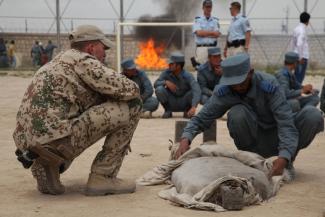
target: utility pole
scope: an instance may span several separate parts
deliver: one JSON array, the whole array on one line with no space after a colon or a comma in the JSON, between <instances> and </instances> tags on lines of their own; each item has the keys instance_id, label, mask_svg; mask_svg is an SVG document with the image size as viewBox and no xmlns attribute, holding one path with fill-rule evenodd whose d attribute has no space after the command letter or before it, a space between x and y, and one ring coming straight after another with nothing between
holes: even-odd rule
<instances>
[{"instance_id":1,"label":"utility pole","mask_svg":"<svg viewBox=\"0 0 325 217\"><path fill-rule=\"evenodd\" d=\"M308 0L304 0L304 12L307 12L308 10Z\"/></svg>"},{"instance_id":2,"label":"utility pole","mask_svg":"<svg viewBox=\"0 0 325 217\"><path fill-rule=\"evenodd\" d=\"M243 16L246 16L246 0L243 0L242 3L242 8L243 8L242 12Z\"/></svg>"},{"instance_id":3,"label":"utility pole","mask_svg":"<svg viewBox=\"0 0 325 217\"><path fill-rule=\"evenodd\" d=\"M27 19L25 19L25 31L27 34L28 30L28 26Z\"/></svg>"},{"instance_id":4,"label":"utility pole","mask_svg":"<svg viewBox=\"0 0 325 217\"><path fill-rule=\"evenodd\" d=\"M58 51L61 51L61 46L60 31L60 0L56 0L56 17L57 33L57 41Z\"/></svg>"},{"instance_id":5,"label":"utility pole","mask_svg":"<svg viewBox=\"0 0 325 217\"><path fill-rule=\"evenodd\" d=\"M288 34L289 26L288 27L289 23L289 7L287 4L286 11L286 19L285 30L286 34Z\"/></svg>"},{"instance_id":6,"label":"utility pole","mask_svg":"<svg viewBox=\"0 0 325 217\"><path fill-rule=\"evenodd\" d=\"M119 28L121 28L120 31L121 34L120 34L121 54L121 60L123 60L124 49L122 48L124 47L123 44L124 40L123 42L124 30L124 26L120 26ZM120 22L123 23L124 21L124 1L122 0L120 0Z\"/></svg>"}]
</instances>

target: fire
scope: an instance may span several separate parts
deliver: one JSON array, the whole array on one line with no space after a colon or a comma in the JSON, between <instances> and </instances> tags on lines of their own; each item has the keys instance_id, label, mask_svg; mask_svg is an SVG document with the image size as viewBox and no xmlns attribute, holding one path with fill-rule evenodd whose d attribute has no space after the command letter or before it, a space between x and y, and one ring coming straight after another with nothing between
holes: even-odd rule
<instances>
[{"instance_id":1,"label":"fire","mask_svg":"<svg viewBox=\"0 0 325 217\"><path fill-rule=\"evenodd\" d=\"M155 41L151 38L146 42L140 42L139 46L140 52L140 53L135 60L136 64L141 68L146 69L163 69L167 67L168 65L166 59L164 59L160 57L163 52L164 52L165 48L163 44L159 46L155 46Z\"/></svg>"}]
</instances>

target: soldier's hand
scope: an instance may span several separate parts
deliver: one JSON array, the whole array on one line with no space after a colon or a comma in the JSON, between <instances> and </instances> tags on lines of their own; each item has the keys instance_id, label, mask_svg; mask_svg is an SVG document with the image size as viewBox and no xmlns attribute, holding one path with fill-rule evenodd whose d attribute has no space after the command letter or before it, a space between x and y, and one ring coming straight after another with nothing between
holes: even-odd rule
<instances>
[{"instance_id":1,"label":"soldier's hand","mask_svg":"<svg viewBox=\"0 0 325 217\"><path fill-rule=\"evenodd\" d=\"M306 84L308 85L304 85L302 89L302 93L307 94L311 93L313 89L312 85L310 84Z\"/></svg>"},{"instance_id":2,"label":"soldier's hand","mask_svg":"<svg viewBox=\"0 0 325 217\"><path fill-rule=\"evenodd\" d=\"M299 60L299 64L304 64L305 63L305 59L303 58Z\"/></svg>"},{"instance_id":3,"label":"soldier's hand","mask_svg":"<svg viewBox=\"0 0 325 217\"><path fill-rule=\"evenodd\" d=\"M165 84L168 89L173 92L176 92L177 88L177 87L173 82L166 80Z\"/></svg>"},{"instance_id":4,"label":"soldier's hand","mask_svg":"<svg viewBox=\"0 0 325 217\"><path fill-rule=\"evenodd\" d=\"M277 176L282 175L285 167L286 167L287 163L288 163L286 159L281 157L278 157L277 159L273 161L273 166L271 171L269 175L269 179L270 178L273 176Z\"/></svg>"},{"instance_id":5,"label":"soldier's hand","mask_svg":"<svg viewBox=\"0 0 325 217\"><path fill-rule=\"evenodd\" d=\"M184 138L182 138L180 142L180 144L178 150L176 152L176 159L177 159L187 151L190 149L190 143L188 139Z\"/></svg>"},{"instance_id":6,"label":"soldier's hand","mask_svg":"<svg viewBox=\"0 0 325 217\"><path fill-rule=\"evenodd\" d=\"M220 76L222 75L222 72L221 65L216 65L218 66L214 66L214 70L217 75Z\"/></svg>"},{"instance_id":7,"label":"soldier's hand","mask_svg":"<svg viewBox=\"0 0 325 217\"><path fill-rule=\"evenodd\" d=\"M190 108L187 112L187 116L190 117L190 118L194 116L196 111L196 107L194 106Z\"/></svg>"}]
</instances>

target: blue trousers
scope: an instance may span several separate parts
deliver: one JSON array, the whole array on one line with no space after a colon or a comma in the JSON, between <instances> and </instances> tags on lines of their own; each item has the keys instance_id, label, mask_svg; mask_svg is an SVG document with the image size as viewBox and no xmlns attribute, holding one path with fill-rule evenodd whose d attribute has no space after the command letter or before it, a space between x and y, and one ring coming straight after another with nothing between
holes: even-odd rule
<instances>
[{"instance_id":1,"label":"blue trousers","mask_svg":"<svg viewBox=\"0 0 325 217\"><path fill-rule=\"evenodd\" d=\"M304 57L305 62L304 60L304 64L298 64L295 70L295 76L297 80L300 84L302 84L304 79L308 63L308 59L305 59Z\"/></svg>"},{"instance_id":2,"label":"blue trousers","mask_svg":"<svg viewBox=\"0 0 325 217\"><path fill-rule=\"evenodd\" d=\"M256 153L264 157L278 156L278 132L276 127L269 129L264 129L258 126L258 118L256 114L243 105L236 105L230 109L228 116L228 120L227 124L230 135L234 140L236 147L240 150L248 151ZM294 160L299 151L300 150L307 147L312 141L316 135L318 133L324 130L324 120L320 111L315 106L304 106L295 116L295 124L299 134L298 147L296 153L292 160Z\"/></svg>"},{"instance_id":3,"label":"blue trousers","mask_svg":"<svg viewBox=\"0 0 325 217\"><path fill-rule=\"evenodd\" d=\"M159 105L159 101L154 97L150 97L144 101L143 104L143 112L148 111L152 112L156 111Z\"/></svg>"},{"instance_id":4,"label":"blue trousers","mask_svg":"<svg viewBox=\"0 0 325 217\"><path fill-rule=\"evenodd\" d=\"M158 101L162 104L166 111L179 112L184 112L191 108L192 102L192 91L188 91L185 95L181 96L175 96L172 92L165 88L161 86L160 86L156 88L155 91Z\"/></svg>"}]
</instances>

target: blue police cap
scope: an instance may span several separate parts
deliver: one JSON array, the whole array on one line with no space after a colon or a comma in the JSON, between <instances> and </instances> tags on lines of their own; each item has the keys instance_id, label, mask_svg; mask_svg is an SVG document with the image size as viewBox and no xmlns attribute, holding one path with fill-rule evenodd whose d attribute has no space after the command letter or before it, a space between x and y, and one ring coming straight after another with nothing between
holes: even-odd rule
<instances>
[{"instance_id":1,"label":"blue police cap","mask_svg":"<svg viewBox=\"0 0 325 217\"><path fill-rule=\"evenodd\" d=\"M242 83L246 78L248 73L250 70L250 59L249 55L245 53L242 53L228 58L221 62L221 66L222 70L223 73L219 83L221 85L234 85Z\"/></svg>"},{"instance_id":2,"label":"blue police cap","mask_svg":"<svg viewBox=\"0 0 325 217\"><path fill-rule=\"evenodd\" d=\"M211 5L212 7L212 0L204 0L203 2L203 6Z\"/></svg>"},{"instance_id":3,"label":"blue police cap","mask_svg":"<svg viewBox=\"0 0 325 217\"><path fill-rule=\"evenodd\" d=\"M169 64L174 63L178 63L185 62L185 56L180 52L173 52L170 56L169 60Z\"/></svg>"},{"instance_id":4,"label":"blue police cap","mask_svg":"<svg viewBox=\"0 0 325 217\"><path fill-rule=\"evenodd\" d=\"M208 55L221 55L221 49L218 47L211 47L213 48L208 48Z\"/></svg>"},{"instance_id":5,"label":"blue police cap","mask_svg":"<svg viewBox=\"0 0 325 217\"><path fill-rule=\"evenodd\" d=\"M287 52L285 55L285 61L290 64L294 64L294 63L298 62L299 58L299 55L297 53L290 51L291 52Z\"/></svg>"},{"instance_id":6,"label":"blue police cap","mask_svg":"<svg viewBox=\"0 0 325 217\"><path fill-rule=\"evenodd\" d=\"M136 67L134 60L131 58L130 58L123 60L121 63L121 67L124 69L135 69Z\"/></svg>"}]
</instances>

